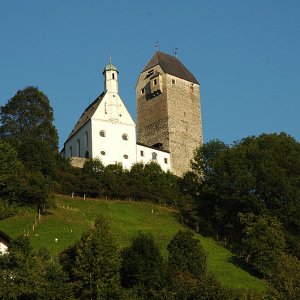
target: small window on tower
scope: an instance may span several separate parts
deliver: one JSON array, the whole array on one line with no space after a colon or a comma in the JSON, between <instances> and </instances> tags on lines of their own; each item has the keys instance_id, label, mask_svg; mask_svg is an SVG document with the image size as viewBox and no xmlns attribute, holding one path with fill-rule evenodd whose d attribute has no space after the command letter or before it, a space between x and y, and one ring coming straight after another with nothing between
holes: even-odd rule
<instances>
[{"instance_id":1,"label":"small window on tower","mask_svg":"<svg viewBox=\"0 0 300 300\"><path fill-rule=\"evenodd\" d=\"M156 86L157 84L157 79L154 79L153 81L153 85Z\"/></svg>"},{"instance_id":2,"label":"small window on tower","mask_svg":"<svg viewBox=\"0 0 300 300\"><path fill-rule=\"evenodd\" d=\"M168 159L166 158L164 158L164 163L167 164L168 164Z\"/></svg>"},{"instance_id":3,"label":"small window on tower","mask_svg":"<svg viewBox=\"0 0 300 300\"><path fill-rule=\"evenodd\" d=\"M112 79L115 79L115 75L116 74L112 73Z\"/></svg>"},{"instance_id":4,"label":"small window on tower","mask_svg":"<svg viewBox=\"0 0 300 300\"><path fill-rule=\"evenodd\" d=\"M127 134L123 134L122 137L123 140L127 141L128 139L128 135Z\"/></svg>"},{"instance_id":5,"label":"small window on tower","mask_svg":"<svg viewBox=\"0 0 300 300\"><path fill-rule=\"evenodd\" d=\"M105 151L101 151L101 153L100 151L101 155L105 155L106 154Z\"/></svg>"},{"instance_id":6,"label":"small window on tower","mask_svg":"<svg viewBox=\"0 0 300 300\"><path fill-rule=\"evenodd\" d=\"M100 134L101 137L105 137L106 135L105 131L103 130L101 130L99 134Z\"/></svg>"},{"instance_id":7,"label":"small window on tower","mask_svg":"<svg viewBox=\"0 0 300 300\"><path fill-rule=\"evenodd\" d=\"M122 156L126 159L128 159L128 155L127 156L126 154Z\"/></svg>"},{"instance_id":8,"label":"small window on tower","mask_svg":"<svg viewBox=\"0 0 300 300\"><path fill-rule=\"evenodd\" d=\"M145 93L145 89L143 87L141 90L141 94L144 94Z\"/></svg>"},{"instance_id":9,"label":"small window on tower","mask_svg":"<svg viewBox=\"0 0 300 300\"><path fill-rule=\"evenodd\" d=\"M140 154L143 158L144 154L144 151L140 151Z\"/></svg>"},{"instance_id":10,"label":"small window on tower","mask_svg":"<svg viewBox=\"0 0 300 300\"><path fill-rule=\"evenodd\" d=\"M175 79L172 79L172 84L175 85L176 83Z\"/></svg>"}]
</instances>

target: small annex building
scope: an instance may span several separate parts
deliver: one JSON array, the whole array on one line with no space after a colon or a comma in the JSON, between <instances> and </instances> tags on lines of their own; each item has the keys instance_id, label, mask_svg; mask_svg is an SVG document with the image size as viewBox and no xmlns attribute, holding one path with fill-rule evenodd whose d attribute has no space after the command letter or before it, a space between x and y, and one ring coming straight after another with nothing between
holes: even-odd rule
<instances>
[{"instance_id":1,"label":"small annex building","mask_svg":"<svg viewBox=\"0 0 300 300\"><path fill-rule=\"evenodd\" d=\"M137 143L136 129L136 125L119 94L118 86L119 72L115 65L113 65L110 57L108 65L103 69L104 83L104 90L84 111L65 142L64 147L62 152L67 159L71 159L71 163L76 166L82 167L86 158L99 158L105 166L111 164L120 163L125 169L130 169L133 164L140 162L145 164L151 161L157 162L161 167L165 171L171 170L170 159L170 153L166 150L161 150L156 147L150 147L141 143Z\"/></svg>"}]
</instances>

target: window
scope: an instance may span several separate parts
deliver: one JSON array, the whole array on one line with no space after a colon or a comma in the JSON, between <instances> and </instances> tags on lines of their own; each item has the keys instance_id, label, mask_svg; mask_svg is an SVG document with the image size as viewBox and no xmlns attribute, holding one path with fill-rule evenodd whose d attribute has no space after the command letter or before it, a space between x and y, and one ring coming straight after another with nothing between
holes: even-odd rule
<instances>
[{"instance_id":1,"label":"window","mask_svg":"<svg viewBox=\"0 0 300 300\"><path fill-rule=\"evenodd\" d=\"M74 156L73 155L72 146L70 146L69 149L70 153L70 157Z\"/></svg>"},{"instance_id":2,"label":"window","mask_svg":"<svg viewBox=\"0 0 300 300\"><path fill-rule=\"evenodd\" d=\"M101 151L101 153L100 151L101 155L106 155L105 151Z\"/></svg>"},{"instance_id":3,"label":"window","mask_svg":"<svg viewBox=\"0 0 300 300\"><path fill-rule=\"evenodd\" d=\"M145 92L145 88L142 88L141 90L141 94L144 94Z\"/></svg>"},{"instance_id":4,"label":"window","mask_svg":"<svg viewBox=\"0 0 300 300\"><path fill-rule=\"evenodd\" d=\"M85 154L85 158L87 158L88 160L89 156L89 151L86 151Z\"/></svg>"},{"instance_id":5,"label":"window","mask_svg":"<svg viewBox=\"0 0 300 300\"><path fill-rule=\"evenodd\" d=\"M102 129L99 133L101 137L105 137L106 135L105 131L103 130Z\"/></svg>"},{"instance_id":6,"label":"window","mask_svg":"<svg viewBox=\"0 0 300 300\"><path fill-rule=\"evenodd\" d=\"M172 84L175 85L176 83L175 79L172 79Z\"/></svg>"},{"instance_id":7,"label":"window","mask_svg":"<svg viewBox=\"0 0 300 300\"><path fill-rule=\"evenodd\" d=\"M153 81L153 85L156 86L157 84L157 79L154 79Z\"/></svg>"},{"instance_id":8,"label":"window","mask_svg":"<svg viewBox=\"0 0 300 300\"><path fill-rule=\"evenodd\" d=\"M164 158L164 163L167 164L168 164L168 159L166 158Z\"/></svg>"},{"instance_id":9,"label":"window","mask_svg":"<svg viewBox=\"0 0 300 300\"><path fill-rule=\"evenodd\" d=\"M127 134L123 134L122 137L123 140L127 141L128 139L128 135Z\"/></svg>"},{"instance_id":10,"label":"window","mask_svg":"<svg viewBox=\"0 0 300 300\"><path fill-rule=\"evenodd\" d=\"M152 160L157 160L157 153L153 152L152 155Z\"/></svg>"},{"instance_id":11,"label":"window","mask_svg":"<svg viewBox=\"0 0 300 300\"><path fill-rule=\"evenodd\" d=\"M112 73L112 79L115 79L115 75L116 74Z\"/></svg>"},{"instance_id":12,"label":"window","mask_svg":"<svg viewBox=\"0 0 300 300\"><path fill-rule=\"evenodd\" d=\"M87 149L88 145L88 133L86 130L85 135L85 146Z\"/></svg>"},{"instance_id":13,"label":"window","mask_svg":"<svg viewBox=\"0 0 300 300\"><path fill-rule=\"evenodd\" d=\"M126 159L128 159L128 155L126 154L122 156Z\"/></svg>"},{"instance_id":14,"label":"window","mask_svg":"<svg viewBox=\"0 0 300 300\"><path fill-rule=\"evenodd\" d=\"M140 151L140 154L143 158L144 156L144 151Z\"/></svg>"},{"instance_id":15,"label":"window","mask_svg":"<svg viewBox=\"0 0 300 300\"><path fill-rule=\"evenodd\" d=\"M190 89L190 90L193 95L194 91L194 87L193 84L191 84Z\"/></svg>"}]
</instances>

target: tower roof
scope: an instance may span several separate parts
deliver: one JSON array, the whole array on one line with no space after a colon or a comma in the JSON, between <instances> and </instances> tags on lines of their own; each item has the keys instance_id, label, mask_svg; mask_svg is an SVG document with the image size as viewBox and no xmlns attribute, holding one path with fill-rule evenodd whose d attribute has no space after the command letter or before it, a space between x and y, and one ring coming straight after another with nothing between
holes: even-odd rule
<instances>
[{"instance_id":1,"label":"tower roof","mask_svg":"<svg viewBox=\"0 0 300 300\"><path fill-rule=\"evenodd\" d=\"M143 72L157 65L160 65L164 72L166 73L193 83L199 84L199 83L192 73L175 57L159 51L157 51L152 57L148 63L145 67L142 72Z\"/></svg>"},{"instance_id":2,"label":"tower roof","mask_svg":"<svg viewBox=\"0 0 300 300\"><path fill-rule=\"evenodd\" d=\"M112 70L117 72L119 73L117 68L116 66L112 64L112 60L110 55L109 60L109 62L107 66L104 68L103 73L107 71L108 71Z\"/></svg>"}]
</instances>

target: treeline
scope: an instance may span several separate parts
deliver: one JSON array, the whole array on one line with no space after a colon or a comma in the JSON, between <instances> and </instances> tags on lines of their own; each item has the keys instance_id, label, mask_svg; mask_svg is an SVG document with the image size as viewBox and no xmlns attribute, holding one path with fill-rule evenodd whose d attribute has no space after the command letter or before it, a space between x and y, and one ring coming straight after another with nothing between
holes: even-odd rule
<instances>
[{"instance_id":1,"label":"treeline","mask_svg":"<svg viewBox=\"0 0 300 300\"><path fill-rule=\"evenodd\" d=\"M105 167L99 159L88 159L82 169L72 167L68 165L57 174L56 187L55 185L56 192L69 195L73 193L80 196L86 195L87 197L118 199L130 199L142 201L150 201L154 203L162 204L176 207L180 194L178 182L179 178L168 172L164 172L158 164L151 162L145 165L141 163L134 164L130 170L125 169L119 164L109 165Z\"/></svg>"},{"instance_id":2,"label":"treeline","mask_svg":"<svg viewBox=\"0 0 300 300\"><path fill-rule=\"evenodd\" d=\"M207 270L206 255L199 242L190 231L180 231L173 237L168 246L168 258L163 257L152 235L141 233L133 239L127 248L120 250L116 243L110 227L103 217L99 216L91 229L83 234L80 240L62 252L58 259L52 258L46 248L41 248L37 252L33 251L27 237L21 236L12 241L8 254L0 256L0 299L7 299L98 299L166 299L170 300L195 299L244 299L248 297L252 299L261 299L260 295L251 292L241 291L235 291L222 287L215 277Z\"/></svg>"},{"instance_id":3,"label":"treeline","mask_svg":"<svg viewBox=\"0 0 300 300\"><path fill-rule=\"evenodd\" d=\"M281 281L278 293L274 298L283 299L300 299L300 271L299 267L300 243L300 144L293 138L284 133L280 134L264 134L257 137L248 137L230 146L216 140L211 141L196 150L194 159L191 163L191 171L186 174L181 182L182 190L186 192L186 201L182 202L180 209L183 221L191 227L205 235L214 237L239 256L244 263L258 276L262 276L274 285Z\"/></svg>"}]
</instances>

